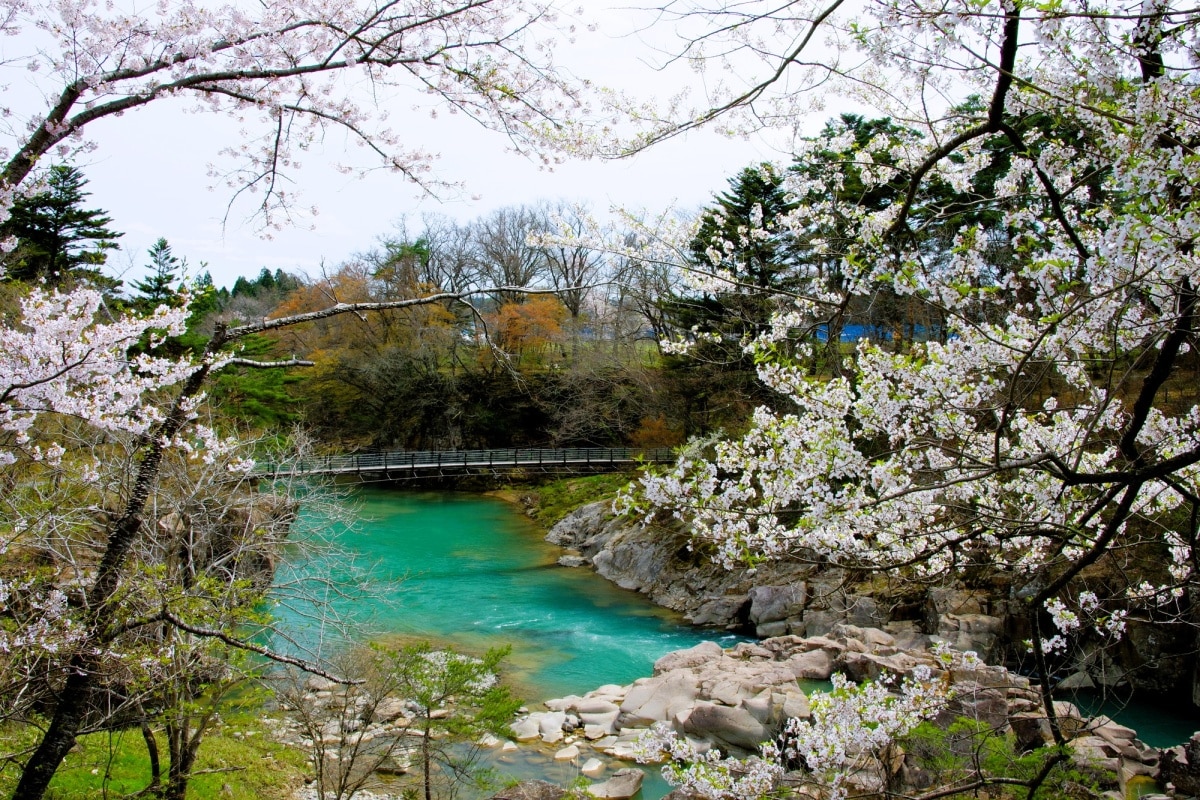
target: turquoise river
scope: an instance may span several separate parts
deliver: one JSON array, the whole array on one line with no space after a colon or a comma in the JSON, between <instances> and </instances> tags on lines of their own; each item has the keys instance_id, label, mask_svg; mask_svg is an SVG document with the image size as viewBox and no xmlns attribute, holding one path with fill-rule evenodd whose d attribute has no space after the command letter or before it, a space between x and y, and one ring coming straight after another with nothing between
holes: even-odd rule
<instances>
[{"instance_id":1,"label":"turquoise river","mask_svg":"<svg viewBox=\"0 0 1200 800\"><path fill-rule=\"evenodd\" d=\"M349 593L330 591L322 617L279 611L301 645L314 643L332 615L351 621L354 639L429 640L477 653L494 646L512 646L505 674L528 704L613 683L624 684L651 673L652 662L664 654L711 638L729 647L739 639L720 632L695 629L635 593L619 589L587 569L569 569L556 565L561 550L543 541L541 532L512 505L492 497L461 493L404 491L359 485L349 491L359 522L349 527L308 518L306 524L318 528L339 550L295 555L279 573L284 586L297 577L324 575L328 587L351 586ZM1148 743L1164 746L1184 740L1197 723L1142 706L1113 715L1135 728ZM571 768L532 756L497 766L510 774L570 782ZM654 777L643 788L643 800L653 800L670 788Z\"/></svg>"}]
</instances>

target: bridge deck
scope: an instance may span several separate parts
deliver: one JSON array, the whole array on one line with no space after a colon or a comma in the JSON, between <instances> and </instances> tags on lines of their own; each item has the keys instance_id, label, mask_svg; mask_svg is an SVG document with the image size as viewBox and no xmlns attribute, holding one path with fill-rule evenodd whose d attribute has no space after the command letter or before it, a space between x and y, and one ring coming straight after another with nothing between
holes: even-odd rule
<instances>
[{"instance_id":1,"label":"bridge deck","mask_svg":"<svg viewBox=\"0 0 1200 800\"><path fill-rule=\"evenodd\" d=\"M564 449L503 449L481 450L368 452L303 459L275 464L258 464L256 472L273 476L294 476L324 474L385 473L416 473L428 471L443 474L478 471L487 469L531 467L544 468L583 466L591 468L622 467L640 462L653 463L669 463L676 459L671 448L568 448Z\"/></svg>"}]
</instances>

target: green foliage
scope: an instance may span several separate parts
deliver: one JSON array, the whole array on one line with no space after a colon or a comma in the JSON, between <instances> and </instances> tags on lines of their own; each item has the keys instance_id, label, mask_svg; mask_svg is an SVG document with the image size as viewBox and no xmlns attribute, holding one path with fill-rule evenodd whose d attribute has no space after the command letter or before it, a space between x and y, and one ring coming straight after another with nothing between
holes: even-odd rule
<instances>
[{"instance_id":1,"label":"green foliage","mask_svg":"<svg viewBox=\"0 0 1200 800\"><path fill-rule=\"evenodd\" d=\"M303 378L288 369L229 366L217 373L211 384L210 395L222 416L252 430L259 430L282 427L296 422L300 417L296 407L296 399L288 389ZM269 361L284 357L277 342L263 335L251 335L240 340L239 356L256 361Z\"/></svg>"},{"instance_id":2,"label":"green foliage","mask_svg":"<svg viewBox=\"0 0 1200 800\"><path fill-rule=\"evenodd\" d=\"M166 239L160 237L148 251L150 262L145 266L151 271L145 280L133 282L132 287L138 294L134 301L135 308L147 312L151 311L159 305L172 301L176 296L177 283L184 275L187 265L186 260L174 256Z\"/></svg>"},{"instance_id":3,"label":"green foliage","mask_svg":"<svg viewBox=\"0 0 1200 800\"><path fill-rule=\"evenodd\" d=\"M255 297L273 292L284 293L297 289L302 285L300 280L294 276L279 269L272 272L264 266L255 280L249 280L243 276L238 277L229 293L229 298L235 298L241 296Z\"/></svg>"},{"instance_id":4,"label":"green foliage","mask_svg":"<svg viewBox=\"0 0 1200 800\"><path fill-rule=\"evenodd\" d=\"M1031 797L1028 787L1014 782L1034 780L1049 761L1060 757L1060 751L1054 747L1045 747L1022 753L1016 752L1012 734L999 733L983 722L959 716L946 728L932 722L922 723L899 741L908 764L924 771L937 786L947 786L981 777L1000 778L1010 782L993 784L987 788L987 797L1029 800L1057 800L1064 797L1081 796L1094 797L1116 786L1115 775L1101 768L1080 767L1065 759L1052 769L1046 779ZM964 792L962 796L977 796L977 792Z\"/></svg>"},{"instance_id":5,"label":"green foliage","mask_svg":"<svg viewBox=\"0 0 1200 800\"><path fill-rule=\"evenodd\" d=\"M0 238L17 237L16 250L4 258L8 278L31 283L43 281L52 286L78 281L90 283L107 290L114 290L119 282L102 275L98 268L105 263L108 252L119 248L115 240L124 235L109 228L112 221L102 210L83 208L84 201L90 195L84 189L88 182L77 167L67 165L55 165L50 168L45 191L15 200L9 219L0 225Z\"/></svg>"},{"instance_id":6,"label":"green foliage","mask_svg":"<svg viewBox=\"0 0 1200 800\"><path fill-rule=\"evenodd\" d=\"M302 751L273 742L261 726L261 709L228 715L222 724L207 738L196 768L198 773L189 786L189 800L285 800L292 797L305 776L307 756ZM149 785L150 769L144 740L137 730L130 729L109 733L98 733L80 737L78 747L71 752L55 777L46 796L51 800L98 800L136 795ZM14 752L35 742L36 732L32 726L9 725L0 729L0 752ZM0 795L10 795L18 776L10 762L2 762L7 768L0 769ZM160 750L165 751L165 743L160 743Z\"/></svg>"},{"instance_id":7,"label":"green foliage","mask_svg":"<svg viewBox=\"0 0 1200 800\"><path fill-rule=\"evenodd\" d=\"M455 784L464 780L478 781L486 777L476 768L477 748L473 745L484 735L507 736L509 724L521 703L497 678L501 661L510 653L510 648L491 649L480 659L443 649L435 649L426 642L405 648L398 655L397 668L401 670L401 692L414 710L413 727L421 732L418 743L425 800L433 800L435 782L447 786L451 795Z\"/></svg>"},{"instance_id":8,"label":"green foliage","mask_svg":"<svg viewBox=\"0 0 1200 800\"><path fill-rule=\"evenodd\" d=\"M614 499L618 492L626 488L635 477L633 473L611 473L590 476L565 478L551 481L537 486L533 493L535 500L531 514L543 528L549 529L569 513L583 505L599 500Z\"/></svg>"}]
</instances>

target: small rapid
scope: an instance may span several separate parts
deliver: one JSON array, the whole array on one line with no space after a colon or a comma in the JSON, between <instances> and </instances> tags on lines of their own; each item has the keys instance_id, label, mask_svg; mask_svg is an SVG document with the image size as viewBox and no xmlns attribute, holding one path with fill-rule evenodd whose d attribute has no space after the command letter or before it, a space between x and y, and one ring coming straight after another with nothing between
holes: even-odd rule
<instances>
[{"instance_id":1,"label":"small rapid","mask_svg":"<svg viewBox=\"0 0 1200 800\"><path fill-rule=\"evenodd\" d=\"M320 574L362 591L329 594L330 612L353 622L358 640L422 639L477 653L491 647L512 646L506 672L529 703L584 691L609 683L626 683L650 674L654 660L668 652L712 639L731 647L740 638L690 627L677 615L656 607L639 594L616 587L587 569L567 569L556 565L561 550L542 541L542 533L510 504L495 498L466 493L402 491L361 485L350 492L360 522L348 527L310 516L302 520L302 527L319 530L341 550L297 556L284 565L284 580ZM281 608L279 615L298 640L311 646L317 631L313 619Z\"/></svg>"}]
</instances>

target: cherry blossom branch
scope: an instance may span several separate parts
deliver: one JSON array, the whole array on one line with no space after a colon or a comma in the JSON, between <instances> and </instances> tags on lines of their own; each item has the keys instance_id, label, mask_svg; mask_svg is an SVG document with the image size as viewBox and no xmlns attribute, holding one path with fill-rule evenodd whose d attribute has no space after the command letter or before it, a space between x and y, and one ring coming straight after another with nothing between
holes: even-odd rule
<instances>
[{"instance_id":1,"label":"cherry blossom branch","mask_svg":"<svg viewBox=\"0 0 1200 800\"><path fill-rule=\"evenodd\" d=\"M307 360L294 358L282 360L264 362L238 357L229 359L226 363L227 365L240 366L255 368L264 368L309 367L314 366L315 362Z\"/></svg>"}]
</instances>

